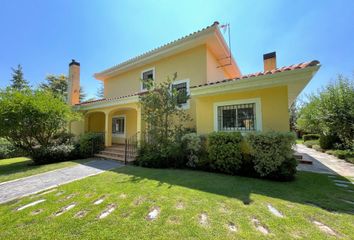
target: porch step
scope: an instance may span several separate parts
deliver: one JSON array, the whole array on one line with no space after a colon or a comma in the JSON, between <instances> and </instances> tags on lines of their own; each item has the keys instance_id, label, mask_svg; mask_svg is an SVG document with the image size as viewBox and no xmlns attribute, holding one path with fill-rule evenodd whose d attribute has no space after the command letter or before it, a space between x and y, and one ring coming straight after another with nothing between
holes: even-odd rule
<instances>
[{"instance_id":1,"label":"porch step","mask_svg":"<svg viewBox=\"0 0 354 240\"><path fill-rule=\"evenodd\" d=\"M122 157L109 155L103 154L95 154L95 158L96 157L102 158L115 160L123 162L125 161L124 156ZM132 162L135 160L131 158L129 158L128 157L127 162Z\"/></svg>"}]
</instances>

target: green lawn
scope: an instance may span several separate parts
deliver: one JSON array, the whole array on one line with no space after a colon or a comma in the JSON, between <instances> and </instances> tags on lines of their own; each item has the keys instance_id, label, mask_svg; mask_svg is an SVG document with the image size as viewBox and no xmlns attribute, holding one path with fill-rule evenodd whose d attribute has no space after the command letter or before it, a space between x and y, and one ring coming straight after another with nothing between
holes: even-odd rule
<instances>
[{"instance_id":1,"label":"green lawn","mask_svg":"<svg viewBox=\"0 0 354 240\"><path fill-rule=\"evenodd\" d=\"M0 182L8 181L41 173L61 168L75 165L75 164L89 161L89 159L77 160L50 164L44 165L34 165L31 159L23 157L18 158L4 159L0 160Z\"/></svg>"},{"instance_id":2,"label":"green lawn","mask_svg":"<svg viewBox=\"0 0 354 240\"><path fill-rule=\"evenodd\" d=\"M296 144L303 144L303 142L304 144L303 139L299 138L301 139L296 139Z\"/></svg>"},{"instance_id":3,"label":"green lawn","mask_svg":"<svg viewBox=\"0 0 354 240\"><path fill-rule=\"evenodd\" d=\"M295 238L312 239L335 239L322 231L311 222L315 220L329 226L341 239L354 239L354 206L339 199L354 201L354 194L335 186L332 181L325 175L309 173L299 173L293 182L275 182L250 178L186 170L165 170L149 169L131 166L127 166L65 185L58 188L53 192L40 196L28 197L0 206L0 239L171 239L291 239ZM255 229L251 218L257 218L262 225L269 230L269 235L264 235ZM157 207L161 210L156 220L150 222L145 218L153 207ZM116 209L104 219L96 218L111 204L115 204ZM39 199L46 199L46 201L17 212L17 208ZM272 215L267 208L268 203L284 214L283 218ZM77 205L60 216L53 216L57 211L73 203ZM237 231L233 232L227 227L230 222L235 224ZM97 206L92 203L105 195L104 201ZM200 224L200 216L203 212L208 217L203 219L205 224ZM84 211L84 217L80 218L73 217L80 211Z\"/></svg>"}]
</instances>

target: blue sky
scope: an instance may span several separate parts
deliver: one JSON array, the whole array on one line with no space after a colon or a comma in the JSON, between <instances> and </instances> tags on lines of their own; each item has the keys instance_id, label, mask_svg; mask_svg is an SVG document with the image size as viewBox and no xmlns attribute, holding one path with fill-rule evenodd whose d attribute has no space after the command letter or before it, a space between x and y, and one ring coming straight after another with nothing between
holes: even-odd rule
<instances>
[{"instance_id":1,"label":"blue sky","mask_svg":"<svg viewBox=\"0 0 354 240\"><path fill-rule=\"evenodd\" d=\"M232 52L243 74L259 71L263 69L262 54L276 50L278 67L316 59L321 62L322 68L305 89L304 94L315 91L339 73L352 77L354 69L354 1L350 0L308 1L261 0L257 1L209 1L205 0L197 1L187 0L169 1L165 0L145 1L93 0L89 1L79 0L44 1L34 0L28 1L2 0L0 7L0 87L8 86L11 75L11 68L19 64L23 66L25 77L34 87L41 83L47 74L68 73L68 64L73 57L81 63L81 83L90 98L94 96L100 83L91 76L97 72L156 47L212 24L216 20L222 23L231 23Z\"/></svg>"}]
</instances>

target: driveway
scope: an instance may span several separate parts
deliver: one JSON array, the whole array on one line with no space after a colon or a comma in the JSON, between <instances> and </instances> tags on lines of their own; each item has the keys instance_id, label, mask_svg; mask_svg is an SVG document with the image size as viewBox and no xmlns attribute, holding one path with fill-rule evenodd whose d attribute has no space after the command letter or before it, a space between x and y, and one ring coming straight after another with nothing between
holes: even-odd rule
<instances>
[{"instance_id":1,"label":"driveway","mask_svg":"<svg viewBox=\"0 0 354 240\"><path fill-rule=\"evenodd\" d=\"M297 144L295 150L299 154L303 156L303 159L312 160L312 165L303 164L299 164L298 170L303 171L308 171L320 173L332 174L336 174L347 177L354 177L354 165L343 160L339 159L336 157L325 153L319 152L313 149L309 148L302 144Z\"/></svg>"},{"instance_id":2,"label":"driveway","mask_svg":"<svg viewBox=\"0 0 354 240\"><path fill-rule=\"evenodd\" d=\"M11 181L0 183L0 204L22 197L37 193L42 191L74 181L98 174L117 167L124 166L123 164L116 161L106 160L94 160L87 163L65 168L60 169L40 174Z\"/></svg>"}]
</instances>

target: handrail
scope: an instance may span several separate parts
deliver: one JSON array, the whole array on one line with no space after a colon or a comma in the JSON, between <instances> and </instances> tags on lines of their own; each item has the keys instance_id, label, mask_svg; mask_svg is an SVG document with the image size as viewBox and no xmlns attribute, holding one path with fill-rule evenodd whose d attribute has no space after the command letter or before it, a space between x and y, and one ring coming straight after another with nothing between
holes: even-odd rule
<instances>
[{"instance_id":1,"label":"handrail","mask_svg":"<svg viewBox=\"0 0 354 240\"><path fill-rule=\"evenodd\" d=\"M128 158L131 159L131 158L136 156L138 145L138 136L140 133L139 131L137 132L128 138L125 139L125 151L124 162L126 166Z\"/></svg>"}]
</instances>

